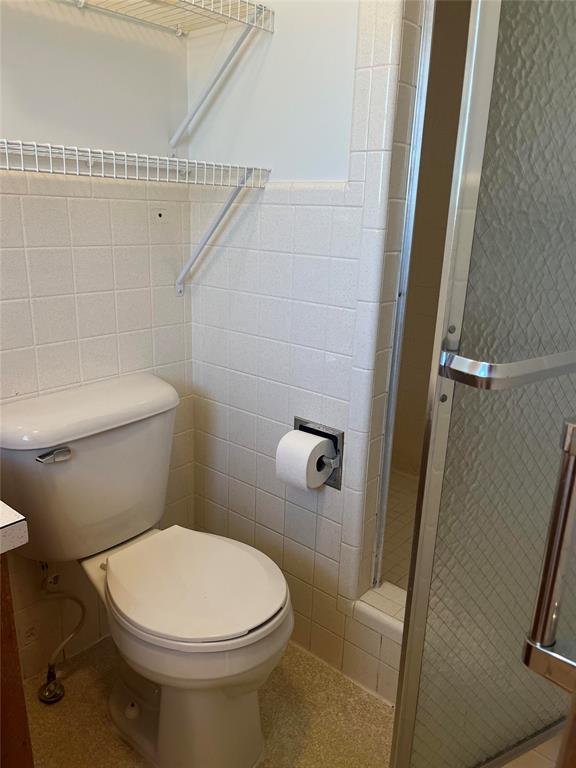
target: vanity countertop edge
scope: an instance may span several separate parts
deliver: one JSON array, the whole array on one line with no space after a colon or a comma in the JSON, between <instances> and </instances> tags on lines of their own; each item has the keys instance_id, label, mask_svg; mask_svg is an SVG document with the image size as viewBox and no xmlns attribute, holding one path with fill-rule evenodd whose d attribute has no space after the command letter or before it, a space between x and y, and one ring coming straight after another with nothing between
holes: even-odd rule
<instances>
[{"instance_id":1,"label":"vanity countertop edge","mask_svg":"<svg viewBox=\"0 0 576 768\"><path fill-rule=\"evenodd\" d=\"M25 517L14 510L4 502L0 501L0 554L4 553L28 543L28 532L27 523Z\"/></svg>"}]
</instances>

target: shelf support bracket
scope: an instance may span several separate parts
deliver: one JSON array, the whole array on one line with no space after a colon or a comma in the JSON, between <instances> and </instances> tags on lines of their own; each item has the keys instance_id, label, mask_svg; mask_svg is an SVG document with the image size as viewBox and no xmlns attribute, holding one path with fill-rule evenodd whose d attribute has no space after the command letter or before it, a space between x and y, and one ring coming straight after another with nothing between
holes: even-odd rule
<instances>
[{"instance_id":1,"label":"shelf support bracket","mask_svg":"<svg viewBox=\"0 0 576 768\"><path fill-rule=\"evenodd\" d=\"M176 281L176 294L180 297L184 295L184 282L188 274L218 228L241 191L246 188L248 181L252 175L253 171L249 169L243 179L239 182L238 186L234 188L224 202L222 207L211 223L200 241L194 248L188 260L182 269Z\"/></svg>"},{"instance_id":2,"label":"shelf support bracket","mask_svg":"<svg viewBox=\"0 0 576 768\"><path fill-rule=\"evenodd\" d=\"M259 28L251 25L246 27L228 54L226 58L209 84L200 97L183 120L170 140L171 147L175 148L180 142L185 133L186 133L208 99L221 78L232 63L246 40L252 32ZM254 19L255 25L262 13L262 8L258 7Z\"/></svg>"}]
</instances>

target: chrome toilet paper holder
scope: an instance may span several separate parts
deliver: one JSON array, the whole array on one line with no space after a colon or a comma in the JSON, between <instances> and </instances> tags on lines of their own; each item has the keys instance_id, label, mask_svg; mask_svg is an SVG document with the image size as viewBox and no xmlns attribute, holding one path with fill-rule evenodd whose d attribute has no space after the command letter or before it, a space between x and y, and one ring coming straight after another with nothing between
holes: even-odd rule
<instances>
[{"instance_id":1,"label":"chrome toilet paper holder","mask_svg":"<svg viewBox=\"0 0 576 768\"><path fill-rule=\"evenodd\" d=\"M320 457L324 464L332 468L332 472L323 484L341 491L342 481L344 438L344 431L340 430L299 417L294 417L294 429L303 431L329 439L333 443L336 454L334 458L326 456Z\"/></svg>"}]
</instances>

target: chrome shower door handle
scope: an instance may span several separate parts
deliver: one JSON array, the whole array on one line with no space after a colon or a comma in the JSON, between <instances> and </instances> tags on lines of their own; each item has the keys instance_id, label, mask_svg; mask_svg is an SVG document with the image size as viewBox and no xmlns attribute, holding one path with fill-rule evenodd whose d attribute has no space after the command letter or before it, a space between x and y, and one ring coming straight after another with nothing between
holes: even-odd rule
<instances>
[{"instance_id":1,"label":"chrome shower door handle","mask_svg":"<svg viewBox=\"0 0 576 768\"><path fill-rule=\"evenodd\" d=\"M438 372L441 377L481 390L504 390L526 385L567 374L576 372L576 351L556 353L541 357L508 363L496 363L471 359L445 349L441 352Z\"/></svg>"}]
</instances>

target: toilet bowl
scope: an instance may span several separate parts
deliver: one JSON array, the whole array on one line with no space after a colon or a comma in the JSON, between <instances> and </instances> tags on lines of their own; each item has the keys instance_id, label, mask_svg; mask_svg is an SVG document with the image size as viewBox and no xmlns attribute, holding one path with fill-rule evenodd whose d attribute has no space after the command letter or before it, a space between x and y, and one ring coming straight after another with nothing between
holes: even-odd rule
<instances>
[{"instance_id":1,"label":"toilet bowl","mask_svg":"<svg viewBox=\"0 0 576 768\"><path fill-rule=\"evenodd\" d=\"M293 628L293 616L286 582L279 568L266 556L243 543L175 526L164 531L151 531L131 542L82 561L82 566L105 602L112 637L123 659L134 672L157 685L160 691L144 699L123 681L116 695L124 702L111 708L115 723L128 740L161 768L244 768L258 764L263 748L257 692L282 657ZM141 713L157 706L157 717L141 717Z\"/></svg>"},{"instance_id":2,"label":"toilet bowl","mask_svg":"<svg viewBox=\"0 0 576 768\"><path fill-rule=\"evenodd\" d=\"M293 629L293 616L286 580L277 565L263 553L241 542L176 526L161 530L156 527L163 513L177 394L170 385L149 374L137 374L12 403L3 408L0 441L3 498L27 517L30 542L21 550L25 556L47 561L78 560L105 603L111 634L124 663L110 701L110 713L122 736L159 768L252 768L259 761L263 748L257 692L279 661Z\"/></svg>"}]
</instances>

